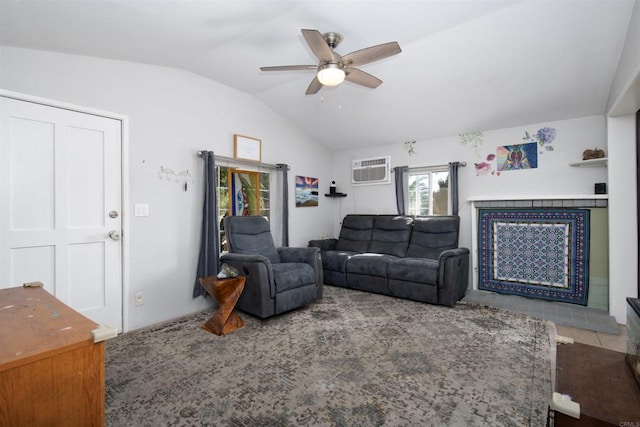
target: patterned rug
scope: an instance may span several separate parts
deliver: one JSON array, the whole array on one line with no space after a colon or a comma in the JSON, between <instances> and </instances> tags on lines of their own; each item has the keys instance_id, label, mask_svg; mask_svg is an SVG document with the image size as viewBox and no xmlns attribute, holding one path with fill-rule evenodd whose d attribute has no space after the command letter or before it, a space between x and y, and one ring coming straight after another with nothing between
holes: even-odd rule
<instances>
[{"instance_id":1,"label":"patterned rug","mask_svg":"<svg viewBox=\"0 0 640 427\"><path fill-rule=\"evenodd\" d=\"M583 305L587 304L588 291L589 239L589 210L583 209L479 209L479 289L503 293Z\"/></svg>"},{"instance_id":2,"label":"patterned rug","mask_svg":"<svg viewBox=\"0 0 640 427\"><path fill-rule=\"evenodd\" d=\"M263 321L240 312L246 326L222 338L199 328L212 315L210 310L145 329L124 334L106 342L106 420L108 426L511 426L544 426L550 397L555 349L550 343L556 327L551 323L495 309L460 303L453 309L340 288L326 286L322 302Z\"/></svg>"}]
</instances>

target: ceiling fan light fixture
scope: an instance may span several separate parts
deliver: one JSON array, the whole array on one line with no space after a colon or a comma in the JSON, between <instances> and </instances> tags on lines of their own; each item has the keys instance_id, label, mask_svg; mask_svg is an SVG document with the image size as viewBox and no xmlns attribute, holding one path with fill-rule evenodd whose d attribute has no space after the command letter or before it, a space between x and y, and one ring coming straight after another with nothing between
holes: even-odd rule
<instances>
[{"instance_id":1,"label":"ceiling fan light fixture","mask_svg":"<svg viewBox=\"0 0 640 427\"><path fill-rule=\"evenodd\" d=\"M328 63L322 65L319 70L317 75L318 79L322 85L327 86L336 86L340 84L344 81L345 77L345 73L343 69L336 63Z\"/></svg>"}]
</instances>

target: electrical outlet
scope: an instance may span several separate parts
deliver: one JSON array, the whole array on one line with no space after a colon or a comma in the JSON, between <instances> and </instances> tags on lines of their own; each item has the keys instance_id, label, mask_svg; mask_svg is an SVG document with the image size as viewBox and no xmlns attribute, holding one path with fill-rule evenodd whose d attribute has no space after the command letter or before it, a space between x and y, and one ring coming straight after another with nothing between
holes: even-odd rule
<instances>
[{"instance_id":1,"label":"electrical outlet","mask_svg":"<svg viewBox=\"0 0 640 427\"><path fill-rule=\"evenodd\" d=\"M144 299L143 292L137 292L135 295L135 302L136 306L140 306L144 304Z\"/></svg>"}]
</instances>

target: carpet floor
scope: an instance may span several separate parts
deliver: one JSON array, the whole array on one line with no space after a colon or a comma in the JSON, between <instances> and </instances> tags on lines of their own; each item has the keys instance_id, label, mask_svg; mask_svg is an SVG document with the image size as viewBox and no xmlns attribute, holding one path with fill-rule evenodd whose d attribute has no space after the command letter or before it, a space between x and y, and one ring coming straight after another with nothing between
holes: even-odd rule
<instances>
[{"instance_id":1,"label":"carpet floor","mask_svg":"<svg viewBox=\"0 0 640 427\"><path fill-rule=\"evenodd\" d=\"M106 420L108 426L352 426L544 426L552 390L552 366L555 362L554 327L552 323L493 308L463 303L453 308L431 305L335 287L326 286L323 299L316 304L263 321L242 313L244 327L222 338L199 328L213 314L210 310L118 336L106 342Z\"/></svg>"}]
</instances>

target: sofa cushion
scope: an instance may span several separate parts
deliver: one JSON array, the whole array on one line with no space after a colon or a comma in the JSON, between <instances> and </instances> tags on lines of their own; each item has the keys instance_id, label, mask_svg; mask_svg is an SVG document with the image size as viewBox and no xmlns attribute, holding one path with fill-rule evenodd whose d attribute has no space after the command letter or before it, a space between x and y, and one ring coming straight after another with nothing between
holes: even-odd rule
<instances>
[{"instance_id":1,"label":"sofa cushion","mask_svg":"<svg viewBox=\"0 0 640 427\"><path fill-rule=\"evenodd\" d=\"M347 215L343 220L339 238L337 243L335 249L340 251L363 252L367 252L373 229L375 216L369 215Z\"/></svg>"},{"instance_id":2,"label":"sofa cushion","mask_svg":"<svg viewBox=\"0 0 640 427\"><path fill-rule=\"evenodd\" d=\"M386 254L401 257L405 256L408 248L413 220L413 218L408 216L386 215L379 215L375 220L370 244L367 252Z\"/></svg>"},{"instance_id":3,"label":"sofa cushion","mask_svg":"<svg viewBox=\"0 0 640 427\"><path fill-rule=\"evenodd\" d=\"M442 251L458 247L459 216L432 216L430 217L416 217L414 220L411 238L407 253L407 257L415 257L437 259Z\"/></svg>"},{"instance_id":4,"label":"sofa cushion","mask_svg":"<svg viewBox=\"0 0 640 427\"><path fill-rule=\"evenodd\" d=\"M255 216L245 216L238 220L234 217L225 217L224 222L225 229L227 233L230 252L249 255L264 255L273 263L280 263L280 257L273 240L269 224L263 217Z\"/></svg>"},{"instance_id":5,"label":"sofa cushion","mask_svg":"<svg viewBox=\"0 0 640 427\"><path fill-rule=\"evenodd\" d=\"M388 266L387 274L389 279L391 279L436 285L438 280L438 274L439 262L438 260L422 258L399 258L392 261Z\"/></svg>"},{"instance_id":6,"label":"sofa cushion","mask_svg":"<svg viewBox=\"0 0 640 427\"><path fill-rule=\"evenodd\" d=\"M356 274L369 275L383 277L387 278L387 266L394 260L398 258L390 255L368 253L363 254L356 254L351 257L347 265L347 272L350 274Z\"/></svg>"},{"instance_id":7,"label":"sofa cushion","mask_svg":"<svg viewBox=\"0 0 640 427\"><path fill-rule=\"evenodd\" d=\"M323 268L335 271L343 272L347 272L347 262L350 258L356 254L355 252L343 251L328 251L322 252L322 258Z\"/></svg>"},{"instance_id":8,"label":"sofa cushion","mask_svg":"<svg viewBox=\"0 0 640 427\"><path fill-rule=\"evenodd\" d=\"M279 263L275 264L272 264L276 293L282 292L291 289L315 283L315 274L313 269L309 264L303 263Z\"/></svg>"}]
</instances>

